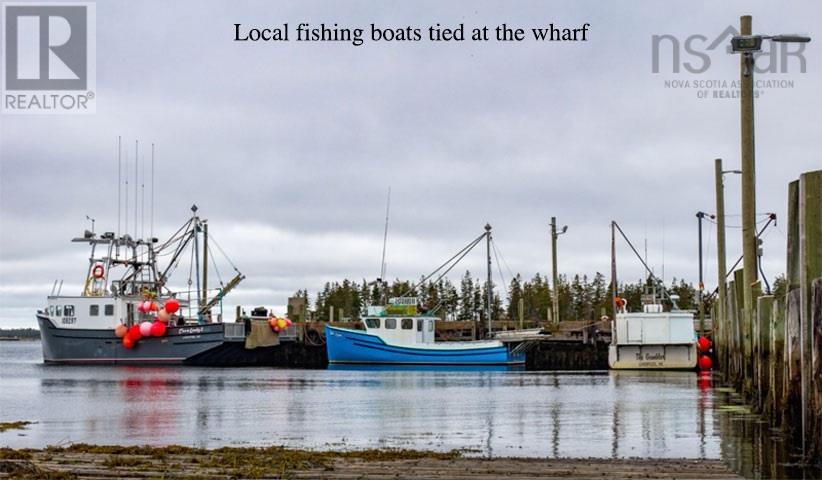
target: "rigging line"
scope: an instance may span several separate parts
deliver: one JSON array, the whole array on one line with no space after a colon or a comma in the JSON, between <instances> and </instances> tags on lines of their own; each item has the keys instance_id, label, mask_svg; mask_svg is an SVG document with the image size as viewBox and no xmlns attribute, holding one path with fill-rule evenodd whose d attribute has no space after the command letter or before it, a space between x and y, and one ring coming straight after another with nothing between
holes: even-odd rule
<instances>
[{"instance_id":1,"label":"rigging line","mask_svg":"<svg viewBox=\"0 0 822 480\"><path fill-rule=\"evenodd\" d=\"M658 280L653 273L636 249L627 237L626 235L617 222L614 221L613 223L624 239L640 261L648 273L651 278Z\"/></svg>"},{"instance_id":2,"label":"rigging line","mask_svg":"<svg viewBox=\"0 0 822 480\"><path fill-rule=\"evenodd\" d=\"M448 269L443 272L436 280L435 283L437 283L459 263L459 262L472 250L468 249L458 258L450 265Z\"/></svg>"},{"instance_id":3,"label":"rigging line","mask_svg":"<svg viewBox=\"0 0 822 480\"><path fill-rule=\"evenodd\" d=\"M483 233L463 248L432 272L428 275L422 278L422 280L405 291L400 297L404 296L407 293L414 290L417 287L423 283L428 279L432 277L443 268L448 265L456 258L465 252L469 251L479 243L487 235Z\"/></svg>"},{"instance_id":4,"label":"rigging line","mask_svg":"<svg viewBox=\"0 0 822 480\"><path fill-rule=\"evenodd\" d=\"M224 286L224 284L219 270L217 265L210 245L207 248L207 249L209 253L209 258L216 273L219 282L221 286Z\"/></svg>"},{"instance_id":5,"label":"rigging line","mask_svg":"<svg viewBox=\"0 0 822 480\"><path fill-rule=\"evenodd\" d=\"M500 278L502 283L501 282L501 287L506 289L507 291L507 284L504 278L501 267L496 247L494 242L492 238L491 244L493 253L497 263L497 266Z\"/></svg>"},{"instance_id":6,"label":"rigging line","mask_svg":"<svg viewBox=\"0 0 822 480\"><path fill-rule=\"evenodd\" d=\"M216 247L226 260L237 273L241 273L237 267L228 256L221 247L214 237L212 233L209 233L209 239Z\"/></svg>"},{"instance_id":7,"label":"rigging line","mask_svg":"<svg viewBox=\"0 0 822 480\"><path fill-rule=\"evenodd\" d=\"M182 232L187 230L189 226L193 219L190 219L182 225L167 241L160 246L156 248L157 253L158 252L164 249L169 245L173 243L174 239Z\"/></svg>"},{"instance_id":8,"label":"rigging line","mask_svg":"<svg viewBox=\"0 0 822 480\"><path fill-rule=\"evenodd\" d=\"M497 247L499 254L499 256L502 260L502 262L505 266L511 278L514 278L514 275L507 262L501 250L501 248ZM493 237L491 241L494 246L495 242Z\"/></svg>"}]
</instances>

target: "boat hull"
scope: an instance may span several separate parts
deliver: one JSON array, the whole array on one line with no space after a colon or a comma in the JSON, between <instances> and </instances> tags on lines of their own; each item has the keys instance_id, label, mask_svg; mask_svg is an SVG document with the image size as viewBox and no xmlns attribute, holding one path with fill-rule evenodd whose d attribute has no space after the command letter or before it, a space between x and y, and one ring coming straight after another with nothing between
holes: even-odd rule
<instances>
[{"instance_id":1,"label":"boat hull","mask_svg":"<svg viewBox=\"0 0 822 480\"><path fill-rule=\"evenodd\" d=\"M329 364L392 364L415 365L519 365L525 362L525 353L512 354L505 345L485 347L452 349L442 348L408 347L388 344L376 335L354 330L333 327L325 325L325 333Z\"/></svg>"},{"instance_id":2,"label":"boat hull","mask_svg":"<svg viewBox=\"0 0 822 480\"><path fill-rule=\"evenodd\" d=\"M38 313L37 317L40 328L44 362L48 364L181 364L192 363L207 352L218 349L228 343L225 338L224 325L220 323L191 326L169 327L164 337L142 338L134 348L127 350L112 329L67 329L55 327L49 318Z\"/></svg>"},{"instance_id":3,"label":"boat hull","mask_svg":"<svg viewBox=\"0 0 822 480\"><path fill-rule=\"evenodd\" d=\"M669 345L661 344L659 345L609 345L609 352L608 361L610 369L633 369L640 370L644 369L663 370L691 370L697 367L698 352L696 344L683 344Z\"/></svg>"}]
</instances>

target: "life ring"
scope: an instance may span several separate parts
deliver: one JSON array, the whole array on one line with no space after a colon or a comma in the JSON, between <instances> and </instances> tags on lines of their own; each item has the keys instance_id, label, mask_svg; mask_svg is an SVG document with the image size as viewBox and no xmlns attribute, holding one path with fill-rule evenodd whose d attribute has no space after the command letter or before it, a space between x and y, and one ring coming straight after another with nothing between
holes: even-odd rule
<instances>
[{"instance_id":1,"label":"life ring","mask_svg":"<svg viewBox=\"0 0 822 480\"><path fill-rule=\"evenodd\" d=\"M96 279L100 279L104 277L104 268L103 266L98 264L93 267L92 272L92 276Z\"/></svg>"}]
</instances>

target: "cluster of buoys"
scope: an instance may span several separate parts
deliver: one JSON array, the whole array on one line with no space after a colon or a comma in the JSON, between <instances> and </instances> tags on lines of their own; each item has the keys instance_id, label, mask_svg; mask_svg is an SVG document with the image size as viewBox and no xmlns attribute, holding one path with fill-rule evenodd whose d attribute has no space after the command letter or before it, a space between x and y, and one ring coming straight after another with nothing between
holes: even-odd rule
<instances>
[{"instance_id":1,"label":"cluster of buoys","mask_svg":"<svg viewBox=\"0 0 822 480\"><path fill-rule=\"evenodd\" d=\"M178 300L172 298L167 300L161 308L157 303L151 300L144 300L138 304L137 309L140 313L148 315L156 314L156 320L151 321L147 320L134 325L130 327L120 324L115 328L115 335L122 340L123 348L130 349L135 347L138 341L145 337L161 337L165 335L167 331L167 324L173 314L178 311L180 305Z\"/></svg>"},{"instance_id":2,"label":"cluster of buoys","mask_svg":"<svg viewBox=\"0 0 822 480\"><path fill-rule=\"evenodd\" d=\"M275 332L279 333L292 325L294 323L290 319L286 318L279 318L275 316L270 316L268 322L271 327Z\"/></svg>"},{"instance_id":3,"label":"cluster of buoys","mask_svg":"<svg viewBox=\"0 0 822 480\"><path fill-rule=\"evenodd\" d=\"M708 354L712 344L710 340L704 336L700 336L697 341L698 350L700 354L698 360L698 366L701 370L706 371L711 370L712 366L712 359Z\"/></svg>"}]
</instances>

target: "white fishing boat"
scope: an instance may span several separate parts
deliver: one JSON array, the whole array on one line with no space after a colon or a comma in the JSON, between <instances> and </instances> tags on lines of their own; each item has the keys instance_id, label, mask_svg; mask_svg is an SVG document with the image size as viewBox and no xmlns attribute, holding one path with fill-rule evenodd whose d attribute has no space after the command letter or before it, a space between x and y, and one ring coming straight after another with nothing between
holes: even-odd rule
<instances>
[{"instance_id":1,"label":"white fishing boat","mask_svg":"<svg viewBox=\"0 0 822 480\"><path fill-rule=\"evenodd\" d=\"M677 310L676 305L677 296L670 296L674 307L671 311L664 311L661 301L652 286L643 297L643 310L639 312L628 312L623 301L612 323L612 340L609 350L608 362L611 369L660 369L665 370L696 369L698 358L697 335L694 328L694 314L689 311Z\"/></svg>"}]
</instances>

